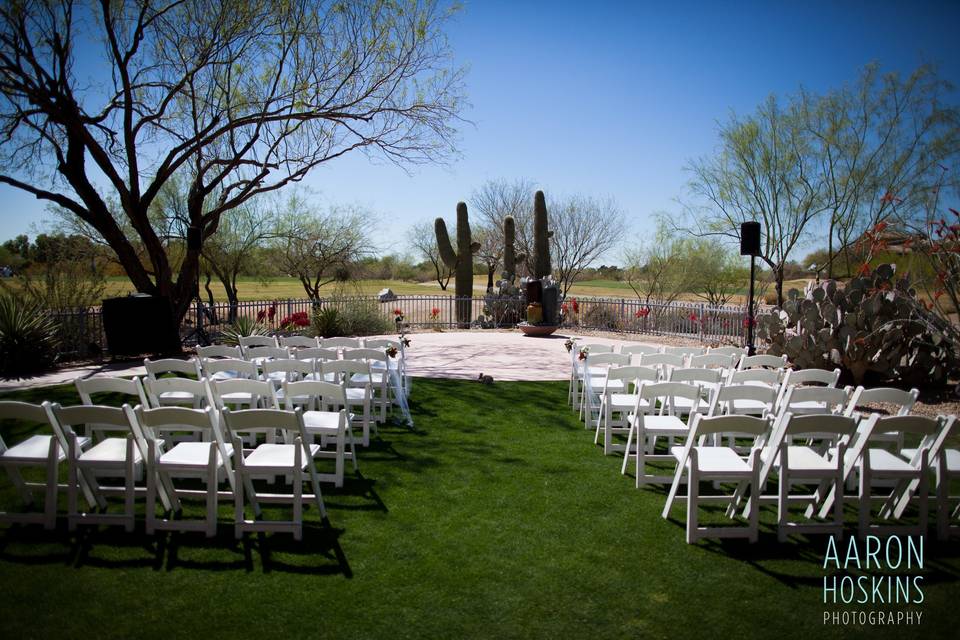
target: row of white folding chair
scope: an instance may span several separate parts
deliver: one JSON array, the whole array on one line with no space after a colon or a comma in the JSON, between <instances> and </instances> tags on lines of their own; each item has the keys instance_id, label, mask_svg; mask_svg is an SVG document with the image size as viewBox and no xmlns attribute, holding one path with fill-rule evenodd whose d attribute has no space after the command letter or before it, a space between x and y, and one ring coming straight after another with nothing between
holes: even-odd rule
<instances>
[{"instance_id":1,"label":"row of white folding chair","mask_svg":"<svg viewBox=\"0 0 960 640\"><path fill-rule=\"evenodd\" d=\"M54 528L57 512L57 473L60 461L68 463L68 526L72 531L77 525L121 524L130 532L135 526L135 496L145 493L147 497L146 521L148 534L158 529L200 530L211 536L216 532L218 495L234 496L238 537L246 530L272 530L277 527L244 519L244 487L258 519L260 495L254 492L251 478L278 473L294 477L294 520L283 526L300 536L299 498L316 500L322 517L325 511L312 458L322 455L320 447L309 442L314 436L304 424L302 410L259 409L235 412L234 416L248 413L259 419L256 430L266 433L269 446L255 448L244 457L239 435L250 432L249 423L231 419L229 407L224 410L223 431L217 413L210 408L202 410L173 407L164 408L88 406L61 407L47 402L40 406L6 401L0 403L0 417L50 425L52 435L37 434L9 449L2 447L0 461L8 470L26 502L31 502L30 489L43 488L45 495L44 513L4 514L4 520L41 523L48 528ZM206 517L196 520L156 518L156 500L159 495L165 510L180 511L180 498L189 495L206 497ZM164 453L161 434L186 431L203 432L203 441L181 443ZM93 445L76 435L81 425L92 424L115 434ZM21 482L20 469L30 466L45 468L47 480L44 484ZM174 478L194 477L206 481L206 491L176 488ZM348 429L345 409L333 414L333 425L320 428L326 434ZM123 513L107 512L106 494L120 493L124 498ZM303 471L308 470L315 491L303 497L299 488ZM100 485L100 477L123 477L124 486ZM80 511L79 492L83 490L92 511ZM337 396L338 386L329 384L321 392L327 396ZM300 387L297 392L300 399L318 390ZM286 444L273 442L277 429L285 434ZM239 471L239 481L234 481L231 458ZM231 490L221 492L218 486L227 480ZM297 458L296 464L287 464L286 458Z\"/></svg>"},{"instance_id":2,"label":"row of white folding chair","mask_svg":"<svg viewBox=\"0 0 960 640\"><path fill-rule=\"evenodd\" d=\"M124 393L130 397L132 402L155 408L177 406L197 409L207 407L220 411L226 406L237 408L280 408L286 390L275 382L237 377L224 379L212 379L161 378L154 381L147 380L146 391L137 378L129 380L119 378L95 377L75 381L83 404L93 404L93 395L102 392ZM356 408L358 414L348 413L362 430L364 446L369 446L371 427L375 427L373 420L374 396L369 383L347 387L345 382L349 377L366 373L370 369L361 363L353 361L331 362L326 372L344 398L343 407L349 411ZM342 486L344 459L353 457L356 466L352 428L333 442L337 450L334 483ZM179 433L168 440L172 444L187 440L191 434ZM253 365L244 361L234 361L230 366ZM87 435L92 436L98 425L90 425ZM317 434L324 436L323 445L330 434L325 432ZM345 456L343 452L348 445L351 452ZM285 379L278 384L289 382Z\"/></svg>"},{"instance_id":3,"label":"row of white folding chair","mask_svg":"<svg viewBox=\"0 0 960 640\"><path fill-rule=\"evenodd\" d=\"M696 514L700 480L737 481L738 487L732 496L712 497L728 502L728 515L735 513L738 499L749 491L750 497L743 514L750 524L746 527L719 531L720 536L745 534L755 541L757 512L762 500L776 501L778 506L778 537L782 540L791 532L819 532L843 535L843 489L845 478L856 472L860 477L859 491L855 496L859 505L859 532L861 537L874 533L902 533L925 534L927 526L929 461L935 461L935 468L946 468L947 456L942 447L955 422L955 417L942 417L938 420L918 416L870 417L831 415L811 415L801 416L785 413L779 417L769 437L766 430L770 419L745 416L694 416L685 448L674 448L677 465L673 482L662 515L667 518L687 472L688 508L687 527L688 543L708 534L707 530L698 528ZM870 446L871 433L876 429L913 433L923 437L917 449L894 453ZM919 522L914 525L872 525L872 503L879 499L885 503L879 517L899 520L911 499L919 503ZM937 529L942 538L949 534L950 505L946 474L937 473ZM707 446L707 434L742 437L748 433L754 441L745 453L732 447ZM793 445L789 441L794 437L825 439L837 445L825 451L806 445ZM872 490L877 479L897 480L894 490L889 495L875 496ZM797 502L807 503L807 521L798 522L790 520L789 505ZM778 494L772 497L762 496L764 486L773 469L778 473ZM795 483L818 485L817 494L797 495L790 490ZM810 518L818 509L821 521L811 523Z\"/></svg>"}]
</instances>

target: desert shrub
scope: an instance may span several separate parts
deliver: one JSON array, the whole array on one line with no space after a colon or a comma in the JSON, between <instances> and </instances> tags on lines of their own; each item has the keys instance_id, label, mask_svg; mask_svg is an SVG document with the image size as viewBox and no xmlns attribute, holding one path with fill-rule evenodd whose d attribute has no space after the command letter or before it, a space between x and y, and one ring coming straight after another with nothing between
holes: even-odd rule
<instances>
[{"instance_id":1,"label":"desert shrub","mask_svg":"<svg viewBox=\"0 0 960 640\"><path fill-rule=\"evenodd\" d=\"M583 327L603 329L618 330L621 326L621 320L619 314L619 306L614 304L588 301L581 301L579 305L583 308L580 321Z\"/></svg>"},{"instance_id":2,"label":"desert shrub","mask_svg":"<svg viewBox=\"0 0 960 640\"><path fill-rule=\"evenodd\" d=\"M784 354L799 368L832 368L837 365L849 372L858 385L867 373L908 384L943 384L960 370L960 334L955 326L931 310L931 305L918 299L908 277L896 278L894 265L880 265L872 272L867 269L841 289L833 280L817 285L811 282L804 293L793 288L782 308L758 317L758 336L771 344L767 352L777 355Z\"/></svg>"},{"instance_id":3,"label":"desert shrub","mask_svg":"<svg viewBox=\"0 0 960 640\"><path fill-rule=\"evenodd\" d=\"M355 336L378 335L393 331L393 323L382 315L379 302L373 299L352 297L336 301L342 325L343 335Z\"/></svg>"},{"instance_id":4,"label":"desert shrub","mask_svg":"<svg viewBox=\"0 0 960 640\"><path fill-rule=\"evenodd\" d=\"M7 378L20 378L32 376L52 368L56 360L58 344L56 323L43 306L23 296L5 294L0 296L0 376Z\"/></svg>"},{"instance_id":5,"label":"desert shrub","mask_svg":"<svg viewBox=\"0 0 960 640\"><path fill-rule=\"evenodd\" d=\"M259 335L269 335L268 329L259 321L249 316L239 316L233 323L227 326L221 331L220 342L224 344L235 346L239 345L239 341L240 337Z\"/></svg>"},{"instance_id":6,"label":"desert shrub","mask_svg":"<svg viewBox=\"0 0 960 640\"><path fill-rule=\"evenodd\" d=\"M340 315L338 309L334 307L325 307L314 311L312 319L312 326L317 336L326 337L333 337L343 335Z\"/></svg>"}]
</instances>

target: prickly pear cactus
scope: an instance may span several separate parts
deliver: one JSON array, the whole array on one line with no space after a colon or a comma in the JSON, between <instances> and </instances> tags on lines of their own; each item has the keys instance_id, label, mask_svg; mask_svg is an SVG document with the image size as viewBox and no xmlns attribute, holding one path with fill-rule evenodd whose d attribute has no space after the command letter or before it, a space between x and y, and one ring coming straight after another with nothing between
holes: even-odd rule
<instances>
[{"instance_id":1,"label":"prickly pear cactus","mask_svg":"<svg viewBox=\"0 0 960 640\"><path fill-rule=\"evenodd\" d=\"M895 265L879 265L873 272L851 279L844 288L831 280L819 284L809 283L804 293L792 288L782 306L757 318L757 336L769 343L767 352L774 355L786 354L796 368L831 368L839 366L849 371L858 385L870 371L881 377L913 384L920 382L942 384L960 369L960 344L957 329L929 310L923 301L919 300L907 277L896 278Z\"/></svg>"}]
</instances>

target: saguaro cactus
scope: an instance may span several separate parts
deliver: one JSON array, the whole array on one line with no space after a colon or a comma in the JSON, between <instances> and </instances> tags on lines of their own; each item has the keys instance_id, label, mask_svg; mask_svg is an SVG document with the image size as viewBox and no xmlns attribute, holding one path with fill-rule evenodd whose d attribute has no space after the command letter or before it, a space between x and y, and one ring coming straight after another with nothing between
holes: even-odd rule
<instances>
[{"instance_id":1,"label":"saguaro cactus","mask_svg":"<svg viewBox=\"0 0 960 640\"><path fill-rule=\"evenodd\" d=\"M516 254L515 249L515 240L516 228L515 219L511 216L506 216L503 223L504 241L504 279L508 281L511 285L514 283L516 275L516 263L525 259L525 254Z\"/></svg>"},{"instance_id":2,"label":"saguaro cactus","mask_svg":"<svg viewBox=\"0 0 960 640\"><path fill-rule=\"evenodd\" d=\"M438 217L435 221L435 230L440 256L446 266L455 271L455 278L456 312L458 325L462 328L469 328L472 319L473 261L472 256L480 247L479 243L471 242L472 237L469 223L467 205L460 201L457 205L457 252L453 250L443 218Z\"/></svg>"},{"instance_id":3,"label":"saguaro cactus","mask_svg":"<svg viewBox=\"0 0 960 640\"><path fill-rule=\"evenodd\" d=\"M548 218L543 191L536 191L534 201L534 276L537 280L550 276L552 269L549 241L553 234L548 229Z\"/></svg>"}]
</instances>

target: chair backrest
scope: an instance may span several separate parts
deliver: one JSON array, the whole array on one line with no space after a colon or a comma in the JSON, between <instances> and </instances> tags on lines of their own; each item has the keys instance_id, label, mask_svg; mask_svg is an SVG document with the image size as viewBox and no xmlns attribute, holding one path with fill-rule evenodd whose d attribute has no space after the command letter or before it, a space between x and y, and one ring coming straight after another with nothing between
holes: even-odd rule
<instances>
[{"instance_id":1,"label":"chair backrest","mask_svg":"<svg viewBox=\"0 0 960 640\"><path fill-rule=\"evenodd\" d=\"M787 355L777 356L767 354L760 354L752 356L743 355L738 364L737 368L741 370L745 370L757 368L781 369L787 367Z\"/></svg>"},{"instance_id":2,"label":"chair backrest","mask_svg":"<svg viewBox=\"0 0 960 640\"><path fill-rule=\"evenodd\" d=\"M300 349L305 348L315 348L319 347L319 342L316 337L298 336L281 336L279 339L279 346L283 347Z\"/></svg>"},{"instance_id":3,"label":"chair backrest","mask_svg":"<svg viewBox=\"0 0 960 640\"><path fill-rule=\"evenodd\" d=\"M775 411L777 398L777 390L767 386L744 384L737 384L731 385L727 384L721 386L715 395L711 406L707 415L714 416L732 414L736 413L737 401L751 401L765 403L766 407L765 412Z\"/></svg>"},{"instance_id":4,"label":"chair backrest","mask_svg":"<svg viewBox=\"0 0 960 640\"><path fill-rule=\"evenodd\" d=\"M746 347L728 346L720 346L718 347L711 347L707 352L708 354L727 355L735 356L735 361L738 361L741 356L747 353Z\"/></svg>"},{"instance_id":5,"label":"chair backrest","mask_svg":"<svg viewBox=\"0 0 960 640\"><path fill-rule=\"evenodd\" d=\"M330 349L317 347L315 348L310 348L298 349L293 355L298 359L305 360L322 361L337 360L339 357L339 352L335 349Z\"/></svg>"},{"instance_id":6,"label":"chair backrest","mask_svg":"<svg viewBox=\"0 0 960 640\"><path fill-rule=\"evenodd\" d=\"M228 345L218 344L220 345L200 346L197 347L197 356L201 359L225 358L232 359L242 359L242 351L241 347Z\"/></svg>"},{"instance_id":7,"label":"chair backrest","mask_svg":"<svg viewBox=\"0 0 960 640\"><path fill-rule=\"evenodd\" d=\"M151 379L145 380L145 390L151 407L159 407L165 404L173 404L182 405L188 403L192 404L194 408L199 408L208 396L207 379L196 380L181 378L169 378ZM163 394L172 394L176 396L186 394L190 397L177 397L167 400Z\"/></svg>"},{"instance_id":8,"label":"chair backrest","mask_svg":"<svg viewBox=\"0 0 960 640\"><path fill-rule=\"evenodd\" d=\"M265 346L270 347L276 347L278 346L276 338L273 336L253 335L239 337L239 343L241 348L245 352L247 348L254 347L261 347Z\"/></svg>"},{"instance_id":9,"label":"chair backrest","mask_svg":"<svg viewBox=\"0 0 960 640\"><path fill-rule=\"evenodd\" d=\"M639 383L644 382L657 382L659 378L659 371L654 368L644 367L636 365L613 367L608 369L604 388L604 392L609 395L617 391L617 387L608 387L607 384L611 381L621 381L625 383L624 392L629 392L627 385L634 383L639 389Z\"/></svg>"},{"instance_id":10,"label":"chair backrest","mask_svg":"<svg viewBox=\"0 0 960 640\"><path fill-rule=\"evenodd\" d=\"M332 337L328 338L323 338L319 339L320 347L328 349L342 349L346 348L353 349L364 347L361 338L340 337Z\"/></svg>"},{"instance_id":11,"label":"chair backrest","mask_svg":"<svg viewBox=\"0 0 960 640\"><path fill-rule=\"evenodd\" d=\"M121 408L98 405L78 405L66 407L54 404L53 412L64 433L78 433L77 425L82 425L100 431L132 436L143 458L146 459L147 453L145 439L131 405L125 404Z\"/></svg>"},{"instance_id":12,"label":"chair backrest","mask_svg":"<svg viewBox=\"0 0 960 640\"><path fill-rule=\"evenodd\" d=\"M778 404L778 412L788 412L799 403L815 403L822 406L822 414L842 414L848 403L848 392L844 389L829 387L788 387ZM812 410L808 406L804 408L804 413L808 413Z\"/></svg>"},{"instance_id":13,"label":"chair backrest","mask_svg":"<svg viewBox=\"0 0 960 640\"><path fill-rule=\"evenodd\" d=\"M731 354L723 354L710 352L705 354L690 356L689 363L689 367L694 368L719 368L730 369L734 367L736 360L739 356Z\"/></svg>"},{"instance_id":14,"label":"chair backrest","mask_svg":"<svg viewBox=\"0 0 960 640\"><path fill-rule=\"evenodd\" d=\"M260 346L244 348L244 358L248 360L261 359L288 359L291 357L289 349L282 347Z\"/></svg>"},{"instance_id":15,"label":"chair backrest","mask_svg":"<svg viewBox=\"0 0 960 640\"><path fill-rule=\"evenodd\" d=\"M910 414L919 396L919 390L914 388L909 391L893 388L882 388L866 389L859 385L851 396L844 415L852 415L855 411L864 412L875 412L864 405L876 403L895 404L898 412L894 415L903 416Z\"/></svg>"},{"instance_id":16,"label":"chair backrest","mask_svg":"<svg viewBox=\"0 0 960 640\"><path fill-rule=\"evenodd\" d=\"M812 368L808 369L786 370L783 380L783 385L801 385L820 384L831 388L836 387L841 373L839 367L832 371L821 369Z\"/></svg>"},{"instance_id":17,"label":"chair backrest","mask_svg":"<svg viewBox=\"0 0 960 640\"><path fill-rule=\"evenodd\" d=\"M633 355L657 353L661 353L661 347L656 345L644 344L626 344L621 346L620 353L625 354Z\"/></svg>"},{"instance_id":18,"label":"chair backrest","mask_svg":"<svg viewBox=\"0 0 960 640\"><path fill-rule=\"evenodd\" d=\"M256 363L246 360L230 358L222 359L201 359L201 370L206 377L210 377L218 373L228 373L235 377L251 379L257 379L259 374L258 368Z\"/></svg>"},{"instance_id":19,"label":"chair backrest","mask_svg":"<svg viewBox=\"0 0 960 640\"><path fill-rule=\"evenodd\" d=\"M277 408L279 404L273 383L266 381L242 379L216 381L212 380L208 384L210 403L215 409L223 409L228 406L235 405L250 407Z\"/></svg>"},{"instance_id":20,"label":"chair backrest","mask_svg":"<svg viewBox=\"0 0 960 640\"><path fill-rule=\"evenodd\" d=\"M296 359L265 360L261 366L264 378L276 373L285 373L285 380L294 381L301 377L315 373L316 368L313 361L300 360Z\"/></svg>"},{"instance_id":21,"label":"chair backrest","mask_svg":"<svg viewBox=\"0 0 960 640\"><path fill-rule=\"evenodd\" d=\"M652 354L640 354L640 365L645 366L653 366L657 365L671 367L685 367L685 356L679 354L661 353L654 353Z\"/></svg>"},{"instance_id":22,"label":"chair backrest","mask_svg":"<svg viewBox=\"0 0 960 640\"><path fill-rule=\"evenodd\" d=\"M129 402L132 397L134 404L148 405L148 400L142 383L139 377L125 378L102 376L96 376L89 378L77 378L74 383L82 404L88 405L103 404L94 401L92 395L104 393L120 394L127 397L123 399Z\"/></svg>"},{"instance_id":23,"label":"chair backrest","mask_svg":"<svg viewBox=\"0 0 960 640\"><path fill-rule=\"evenodd\" d=\"M691 426L691 436L687 441L687 448L691 447L694 441L706 436L716 434L751 434L761 438L770 430L770 419L752 416L738 415L708 416L697 414L693 419Z\"/></svg>"},{"instance_id":24,"label":"chair backrest","mask_svg":"<svg viewBox=\"0 0 960 640\"><path fill-rule=\"evenodd\" d=\"M229 465L229 456L225 446L226 440L219 423L219 414L213 408L197 409L181 407L172 407L148 408L138 406L135 410L136 417L146 438L162 437L163 433L192 433L200 436L196 441L217 443L220 454L225 464Z\"/></svg>"},{"instance_id":25,"label":"chair backrest","mask_svg":"<svg viewBox=\"0 0 960 640\"><path fill-rule=\"evenodd\" d=\"M675 368L670 371L668 380L673 382L700 383L705 383L711 385L719 384L722 380L722 374L719 370L702 368Z\"/></svg>"},{"instance_id":26,"label":"chair backrest","mask_svg":"<svg viewBox=\"0 0 960 640\"><path fill-rule=\"evenodd\" d=\"M348 379L350 375L358 374L370 376L370 366L369 362L358 360L339 360L333 361L322 362L318 364L319 371L324 377L331 373L335 374L336 380L341 383Z\"/></svg>"},{"instance_id":27,"label":"chair backrest","mask_svg":"<svg viewBox=\"0 0 960 640\"><path fill-rule=\"evenodd\" d=\"M767 386L779 388L782 380L783 370L763 369L751 369L747 370L735 370L731 372L727 382L732 385L753 384L767 385Z\"/></svg>"},{"instance_id":28,"label":"chair backrest","mask_svg":"<svg viewBox=\"0 0 960 640\"><path fill-rule=\"evenodd\" d=\"M291 410L299 406L307 410L313 410L326 411L334 408L338 410L347 406L345 388L338 384L328 382L312 381L283 382L284 409Z\"/></svg>"},{"instance_id":29,"label":"chair backrest","mask_svg":"<svg viewBox=\"0 0 960 640\"><path fill-rule=\"evenodd\" d=\"M239 410L232 410L228 407L223 407L222 416L225 435L234 445L235 449L243 445L238 439L241 434L249 435L264 434L268 443L274 442L278 431L298 433L305 445L310 441L305 432L301 408L297 408L291 411L282 410L278 408L259 408Z\"/></svg>"},{"instance_id":30,"label":"chair backrest","mask_svg":"<svg viewBox=\"0 0 960 640\"><path fill-rule=\"evenodd\" d=\"M401 352L404 350L401 341L387 338L368 338L364 340L364 348L379 349L384 349L391 346L396 348Z\"/></svg>"},{"instance_id":31,"label":"chair backrest","mask_svg":"<svg viewBox=\"0 0 960 640\"><path fill-rule=\"evenodd\" d=\"M194 359L185 360L179 359L169 359L151 360L147 358L144 363L148 379L155 379L159 376L164 374L171 373L188 377L199 378L200 374L198 362Z\"/></svg>"},{"instance_id":32,"label":"chair backrest","mask_svg":"<svg viewBox=\"0 0 960 640\"><path fill-rule=\"evenodd\" d=\"M612 366L626 366L630 364L630 354L620 354L611 352L599 353L595 353L591 351L588 355L585 362L587 367Z\"/></svg>"},{"instance_id":33,"label":"chair backrest","mask_svg":"<svg viewBox=\"0 0 960 640\"><path fill-rule=\"evenodd\" d=\"M53 404L46 400L39 405L18 401L0 400L0 420L10 420L50 426L61 450L65 451L67 446L65 435L53 411ZM0 436L0 454L8 447Z\"/></svg>"},{"instance_id":34,"label":"chair backrest","mask_svg":"<svg viewBox=\"0 0 960 640\"><path fill-rule=\"evenodd\" d=\"M343 360L354 360L377 361L386 362L388 358L385 350L366 348L360 348L356 349L343 349Z\"/></svg>"},{"instance_id":35,"label":"chair backrest","mask_svg":"<svg viewBox=\"0 0 960 640\"><path fill-rule=\"evenodd\" d=\"M702 355L706 353L706 348L701 346L665 346L662 353L690 356Z\"/></svg>"},{"instance_id":36,"label":"chair backrest","mask_svg":"<svg viewBox=\"0 0 960 640\"><path fill-rule=\"evenodd\" d=\"M579 350L587 349L591 355L594 354L611 353L615 353L615 345L596 343L584 343L582 344L578 342L573 349L580 351Z\"/></svg>"},{"instance_id":37,"label":"chair backrest","mask_svg":"<svg viewBox=\"0 0 960 640\"><path fill-rule=\"evenodd\" d=\"M651 414L657 410L657 401L659 401L659 414L664 415L676 415L674 398L682 398L689 401L693 413L697 413L702 392L702 387L698 384L689 384L681 382L669 382L642 383L638 392L637 406L635 412ZM644 407L642 401L647 399L648 403Z\"/></svg>"}]
</instances>

